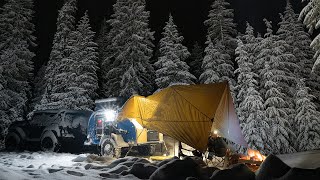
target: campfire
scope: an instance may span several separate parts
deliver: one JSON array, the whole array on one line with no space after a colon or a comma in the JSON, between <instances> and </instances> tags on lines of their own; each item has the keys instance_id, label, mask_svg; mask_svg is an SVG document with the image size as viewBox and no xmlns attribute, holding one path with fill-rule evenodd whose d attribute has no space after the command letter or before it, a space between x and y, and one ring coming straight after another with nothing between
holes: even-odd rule
<instances>
[{"instance_id":1,"label":"campfire","mask_svg":"<svg viewBox=\"0 0 320 180\"><path fill-rule=\"evenodd\" d=\"M254 161L261 162L265 160L266 158L266 156L262 155L258 150L248 149L247 154L249 155L240 157L240 159Z\"/></svg>"},{"instance_id":2,"label":"campfire","mask_svg":"<svg viewBox=\"0 0 320 180\"><path fill-rule=\"evenodd\" d=\"M266 156L262 155L258 150L248 149L247 154L249 155L241 155L238 160L238 163L243 163L247 165L251 170L255 172L259 167L261 164L266 158Z\"/></svg>"}]
</instances>

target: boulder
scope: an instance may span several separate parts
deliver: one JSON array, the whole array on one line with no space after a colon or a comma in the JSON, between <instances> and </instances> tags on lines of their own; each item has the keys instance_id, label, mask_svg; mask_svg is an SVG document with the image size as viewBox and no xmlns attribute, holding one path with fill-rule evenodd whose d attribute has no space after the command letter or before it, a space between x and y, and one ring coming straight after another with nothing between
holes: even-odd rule
<instances>
[{"instance_id":1,"label":"boulder","mask_svg":"<svg viewBox=\"0 0 320 180\"><path fill-rule=\"evenodd\" d=\"M130 168L132 169L122 172L121 176L122 175L124 175L131 174L141 179L149 179L152 174L156 171L158 167L154 165L150 164L138 163L137 162Z\"/></svg>"},{"instance_id":2,"label":"boulder","mask_svg":"<svg viewBox=\"0 0 320 180\"><path fill-rule=\"evenodd\" d=\"M107 173L114 174L121 174L123 171L128 170L128 167L123 165L117 165L117 166L112 168L107 171Z\"/></svg>"},{"instance_id":3,"label":"boulder","mask_svg":"<svg viewBox=\"0 0 320 180\"><path fill-rule=\"evenodd\" d=\"M256 173L256 179L259 180L267 180L272 179L279 178L285 175L291 168L275 155L269 155L261 165Z\"/></svg>"},{"instance_id":4,"label":"boulder","mask_svg":"<svg viewBox=\"0 0 320 180\"><path fill-rule=\"evenodd\" d=\"M180 180L184 180L189 177L192 177L200 179L201 175L201 173L200 166L194 161L190 158L186 158L183 160L175 159L168 162L160 167L150 176L150 180L165 180L169 179Z\"/></svg>"},{"instance_id":5,"label":"boulder","mask_svg":"<svg viewBox=\"0 0 320 180\"><path fill-rule=\"evenodd\" d=\"M280 178L282 180L320 180L320 175L317 171L316 169L307 169L295 168L291 168L285 175Z\"/></svg>"},{"instance_id":6,"label":"boulder","mask_svg":"<svg viewBox=\"0 0 320 180\"><path fill-rule=\"evenodd\" d=\"M210 179L210 178L215 171L219 170L218 168L214 167L204 167L200 169L202 178L205 179Z\"/></svg>"},{"instance_id":7,"label":"boulder","mask_svg":"<svg viewBox=\"0 0 320 180\"><path fill-rule=\"evenodd\" d=\"M139 159L134 162L138 163L149 164L150 162L148 160L144 159Z\"/></svg>"},{"instance_id":8,"label":"boulder","mask_svg":"<svg viewBox=\"0 0 320 180\"><path fill-rule=\"evenodd\" d=\"M119 164L124 162L129 161L132 159L128 157L129 158L120 158L115 160L108 165L108 168L113 168Z\"/></svg>"},{"instance_id":9,"label":"boulder","mask_svg":"<svg viewBox=\"0 0 320 180\"><path fill-rule=\"evenodd\" d=\"M213 174L210 179L215 180L236 179L234 180L255 180L255 175L246 165L242 164L238 164L231 167L229 168L231 169L220 170L216 170Z\"/></svg>"},{"instance_id":10,"label":"boulder","mask_svg":"<svg viewBox=\"0 0 320 180\"><path fill-rule=\"evenodd\" d=\"M79 156L77 157L71 161L75 162L83 162L87 160L87 157Z\"/></svg>"},{"instance_id":11,"label":"boulder","mask_svg":"<svg viewBox=\"0 0 320 180\"><path fill-rule=\"evenodd\" d=\"M180 159L179 158L175 156L175 157L168 159L162 161L156 164L158 167L162 167L161 166L166 164L174 160Z\"/></svg>"}]
</instances>

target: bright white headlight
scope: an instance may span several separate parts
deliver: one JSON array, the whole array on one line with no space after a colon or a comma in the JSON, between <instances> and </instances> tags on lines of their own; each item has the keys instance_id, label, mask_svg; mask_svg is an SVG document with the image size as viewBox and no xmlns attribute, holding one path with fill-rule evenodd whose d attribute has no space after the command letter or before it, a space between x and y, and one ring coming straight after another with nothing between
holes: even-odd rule
<instances>
[{"instance_id":1,"label":"bright white headlight","mask_svg":"<svg viewBox=\"0 0 320 180\"><path fill-rule=\"evenodd\" d=\"M116 117L117 113L116 111L112 110L105 110L103 113L106 120L107 121L114 121Z\"/></svg>"}]
</instances>

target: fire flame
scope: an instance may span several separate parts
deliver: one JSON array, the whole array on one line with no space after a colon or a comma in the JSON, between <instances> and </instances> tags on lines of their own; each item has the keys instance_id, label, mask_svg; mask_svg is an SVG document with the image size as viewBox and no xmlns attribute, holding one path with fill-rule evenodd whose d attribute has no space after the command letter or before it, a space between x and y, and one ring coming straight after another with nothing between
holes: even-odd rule
<instances>
[{"instance_id":1,"label":"fire flame","mask_svg":"<svg viewBox=\"0 0 320 180\"><path fill-rule=\"evenodd\" d=\"M264 161L266 158L266 156L262 155L258 150L248 149L247 153L248 155L249 156L245 156L240 159L244 159L249 160L260 161Z\"/></svg>"}]
</instances>

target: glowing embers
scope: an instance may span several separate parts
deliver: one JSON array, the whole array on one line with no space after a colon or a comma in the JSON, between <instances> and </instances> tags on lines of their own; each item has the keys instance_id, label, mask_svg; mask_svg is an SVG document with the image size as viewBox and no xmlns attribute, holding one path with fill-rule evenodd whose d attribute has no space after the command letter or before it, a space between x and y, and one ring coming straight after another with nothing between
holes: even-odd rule
<instances>
[{"instance_id":1,"label":"glowing embers","mask_svg":"<svg viewBox=\"0 0 320 180\"><path fill-rule=\"evenodd\" d=\"M249 155L240 157L240 159L244 160L259 161L261 162L265 160L266 158L266 156L262 155L258 150L248 149L247 154Z\"/></svg>"}]
</instances>

